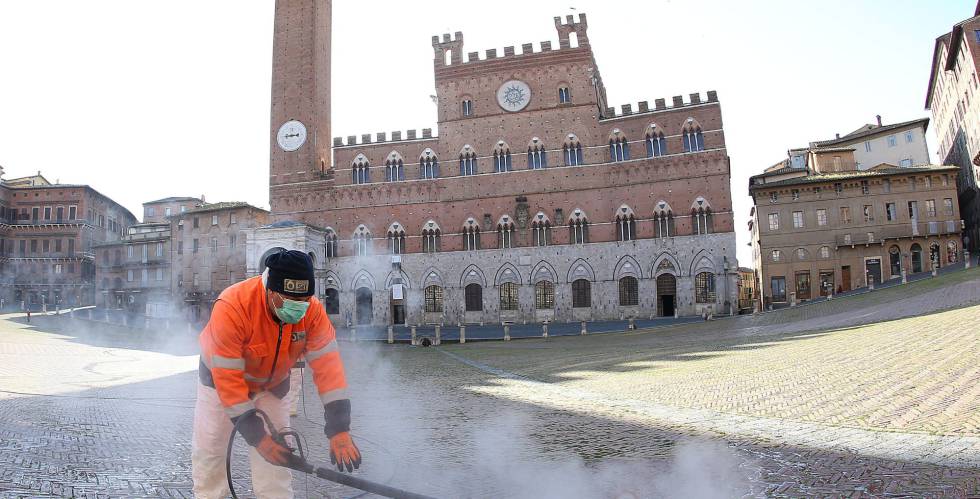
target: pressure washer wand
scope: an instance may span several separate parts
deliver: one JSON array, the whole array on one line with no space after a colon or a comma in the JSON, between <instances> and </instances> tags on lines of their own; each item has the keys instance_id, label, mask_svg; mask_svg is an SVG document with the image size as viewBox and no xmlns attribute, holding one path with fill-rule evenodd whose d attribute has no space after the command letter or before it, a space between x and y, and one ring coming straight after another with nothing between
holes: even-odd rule
<instances>
[{"instance_id":1,"label":"pressure washer wand","mask_svg":"<svg viewBox=\"0 0 980 499\"><path fill-rule=\"evenodd\" d=\"M395 499L436 499L432 497L406 491L393 487L349 475L323 467L316 467L304 460L303 463L295 466L290 466L291 469L316 476L320 478L351 487L380 496Z\"/></svg>"}]
</instances>

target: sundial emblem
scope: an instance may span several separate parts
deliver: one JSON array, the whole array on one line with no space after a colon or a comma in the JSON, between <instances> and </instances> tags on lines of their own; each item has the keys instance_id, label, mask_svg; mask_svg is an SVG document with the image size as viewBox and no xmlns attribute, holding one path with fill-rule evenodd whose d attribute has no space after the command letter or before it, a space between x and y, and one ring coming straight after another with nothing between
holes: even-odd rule
<instances>
[{"instance_id":1,"label":"sundial emblem","mask_svg":"<svg viewBox=\"0 0 980 499\"><path fill-rule=\"evenodd\" d=\"M525 82L518 80L510 80L501 85L497 92L497 99L500 107L509 112L515 112L524 109L529 103L531 96L531 92L530 88Z\"/></svg>"}]
</instances>

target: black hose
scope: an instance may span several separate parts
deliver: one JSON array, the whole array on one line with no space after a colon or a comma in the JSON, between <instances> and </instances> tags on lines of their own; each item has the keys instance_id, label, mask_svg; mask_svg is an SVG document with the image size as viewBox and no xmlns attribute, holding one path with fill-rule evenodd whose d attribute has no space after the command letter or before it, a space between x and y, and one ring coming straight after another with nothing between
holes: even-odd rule
<instances>
[{"instance_id":1,"label":"black hose","mask_svg":"<svg viewBox=\"0 0 980 499\"><path fill-rule=\"evenodd\" d=\"M406 491L321 467L315 467L306 461L303 452L301 444L299 450L302 463L289 468L340 484L349 486L366 492L393 499L436 499L432 497ZM229 437L226 459L226 475L230 493L234 499L238 499L232 480L231 465L233 445L240 425L246 418L254 414L259 415L265 422L271 435L281 439L281 434L272 424L271 420L264 411L257 409L251 409L238 418ZM287 432L295 435L295 432Z\"/></svg>"}]
</instances>

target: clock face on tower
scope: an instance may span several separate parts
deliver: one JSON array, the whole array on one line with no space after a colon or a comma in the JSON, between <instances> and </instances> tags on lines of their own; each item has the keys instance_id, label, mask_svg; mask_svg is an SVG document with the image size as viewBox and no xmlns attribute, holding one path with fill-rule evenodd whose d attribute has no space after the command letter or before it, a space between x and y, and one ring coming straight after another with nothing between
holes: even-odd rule
<instances>
[{"instance_id":1,"label":"clock face on tower","mask_svg":"<svg viewBox=\"0 0 980 499\"><path fill-rule=\"evenodd\" d=\"M294 151L300 148L305 142L307 135L307 130L304 124L296 120L291 120L284 123L280 128L277 135L277 142L281 149L288 152Z\"/></svg>"},{"instance_id":2,"label":"clock face on tower","mask_svg":"<svg viewBox=\"0 0 980 499\"><path fill-rule=\"evenodd\" d=\"M518 80L511 80L506 82L498 89L497 94L498 104L505 110L509 112L514 112L522 110L528 105L531 95L531 90L527 84Z\"/></svg>"}]
</instances>

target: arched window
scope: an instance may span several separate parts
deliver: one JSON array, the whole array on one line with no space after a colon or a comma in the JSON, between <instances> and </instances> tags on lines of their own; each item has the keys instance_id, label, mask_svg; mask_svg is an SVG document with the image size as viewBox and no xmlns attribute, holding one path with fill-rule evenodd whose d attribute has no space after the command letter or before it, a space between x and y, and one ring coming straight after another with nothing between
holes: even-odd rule
<instances>
[{"instance_id":1,"label":"arched window","mask_svg":"<svg viewBox=\"0 0 980 499\"><path fill-rule=\"evenodd\" d=\"M464 224L463 230L464 244L464 251L475 251L481 249L480 238L480 231L479 226L473 218L469 218Z\"/></svg>"},{"instance_id":2,"label":"arched window","mask_svg":"<svg viewBox=\"0 0 980 499\"><path fill-rule=\"evenodd\" d=\"M910 249L911 251L911 264L913 273L918 273L923 271L922 258L922 250L921 246L917 243L913 243Z\"/></svg>"},{"instance_id":3,"label":"arched window","mask_svg":"<svg viewBox=\"0 0 980 499\"><path fill-rule=\"evenodd\" d=\"M424 309L426 313L439 313L443 312L443 288L437 285L430 285L424 289Z\"/></svg>"},{"instance_id":4,"label":"arched window","mask_svg":"<svg viewBox=\"0 0 980 499\"><path fill-rule=\"evenodd\" d=\"M619 281L619 306L638 306L638 281L635 277L629 276L624 276Z\"/></svg>"},{"instance_id":5,"label":"arched window","mask_svg":"<svg viewBox=\"0 0 980 499\"><path fill-rule=\"evenodd\" d=\"M549 281L540 281L535 284L535 309L554 309L554 284Z\"/></svg>"},{"instance_id":6,"label":"arched window","mask_svg":"<svg viewBox=\"0 0 980 499\"><path fill-rule=\"evenodd\" d=\"M654 213L654 220L656 237L661 238L671 237L675 235L674 224L674 220L671 208L666 202L662 200L657 203Z\"/></svg>"},{"instance_id":7,"label":"arched window","mask_svg":"<svg viewBox=\"0 0 980 499\"><path fill-rule=\"evenodd\" d=\"M534 246L548 246L551 242L550 230L551 226L550 221L547 216L540 212L535 217L531 225L533 237L533 242Z\"/></svg>"},{"instance_id":8,"label":"arched window","mask_svg":"<svg viewBox=\"0 0 980 499\"><path fill-rule=\"evenodd\" d=\"M808 252L806 249L802 248L798 248L796 251L796 255L798 260L800 261L804 261L808 259Z\"/></svg>"},{"instance_id":9,"label":"arched window","mask_svg":"<svg viewBox=\"0 0 980 499\"><path fill-rule=\"evenodd\" d=\"M507 249L515 247L515 226L512 219L509 215L505 215L500 218L497 225L498 239L498 249Z\"/></svg>"},{"instance_id":10,"label":"arched window","mask_svg":"<svg viewBox=\"0 0 980 499\"><path fill-rule=\"evenodd\" d=\"M901 263L900 248L896 245L892 245L889 250L889 256L890 272L892 276L900 276L902 268L901 267Z\"/></svg>"},{"instance_id":11,"label":"arched window","mask_svg":"<svg viewBox=\"0 0 980 499\"><path fill-rule=\"evenodd\" d=\"M434 253L439 251L441 247L441 230L435 222L431 220L424 225L422 232L422 249L424 253Z\"/></svg>"},{"instance_id":12,"label":"arched window","mask_svg":"<svg viewBox=\"0 0 980 499\"><path fill-rule=\"evenodd\" d=\"M951 264L958 262L958 256L957 243L953 241L947 241L947 263Z\"/></svg>"},{"instance_id":13,"label":"arched window","mask_svg":"<svg viewBox=\"0 0 980 499\"><path fill-rule=\"evenodd\" d=\"M506 282L501 285L499 290L500 304L500 310L505 311L513 311L518 309L519 298L518 297L518 284L511 282Z\"/></svg>"},{"instance_id":14,"label":"arched window","mask_svg":"<svg viewBox=\"0 0 980 499\"><path fill-rule=\"evenodd\" d=\"M711 209L710 204L702 197L698 197L692 205L692 217L694 220L694 233L700 235L708 234L713 232Z\"/></svg>"},{"instance_id":15,"label":"arched window","mask_svg":"<svg viewBox=\"0 0 980 499\"><path fill-rule=\"evenodd\" d=\"M467 145L461 150L459 158L460 162L460 175L463 176L477 174L477 157L471 146Z\"/></svg>"},{"instance_id":16,"label":"arched window","mask_svg":"<svg viewBox=\"0 0 980 499\"><path fill-rule=\"evenodd\" d=\"M703 272L695 275L695 293L696 303L713 303L716 301L715 282L715 275L709 272Z\"/></svg>"},{"instance_id":17,"label":"arched window","mask_svg":"<svg viewBox=\"0 0 980 499\"><path fill-rule=\"evenodd\" d=\"M391 254L398 255L405 253L405 248L406 237L404 227L400 224L396 222L390 226L387 233L388 249Z\"/></svg>"},{"instance_id":18,"label":"arched window","mask_svg":"<svg viewBox=\"0 0 980 499\"><path fill-rule=\"evenodd\" d=\"M615 162L625 161L630 159L629 143L624 134L619 129L615 129L610 135L609 139L610 161Z\"/></svg>"},{"instance_id":19,"label":"arched window","mask_svg":"<svg viewBox=\"0 0 980 499\"><path fill-rule=\"evenodd\" d=\"M352 163L352 183L357 184L361 184L370 182L370 164L366 157L362 154L358 154Z\"/></svg>"},{"instance_id":20,"label":"arched window","mask_svg":"<svg viewBox=\"0 0 980 499\"><path fill-rule=\"evenodd\" d=\"M652 124L647 128L646 140L647 157L656 157L668 154L667 149L667 142L661 129L656 124Z\"/></svg>"},{"instance_id":21,"label":"arched window","mask_svg":"<svg viewBox=\"0 0 980 499\"><path fill-rule=\"evenodd\" d=\"M493 152L494 164L494 171L498 173L512 171L512 162L511 153L508 145L504 141L499 141L496 145Z\"/></svg>"},{"instance_id":22,"label":"arched window","mask_svg":"<svg viewBox=\"0 0 980 499\"><path fill-rule=\"evenodd\" d=\"M773 262L777 262L781 261L781 251L777 249L773 249L771 253L771 258Z\"/></svg>"},{"instance_id":23,"label":"arched window","mask_svg":"<svg viewBox=\"0 0 980 499\"><path fill-rule=\"evenodd\" d=\"M355 256L367 256L370 252L370 247L371 235L369 230L362 223L356 230L353 235L354 250Z\"/></svg>"},{"instance_id":24,"label":"arched window","mask_svg":"<svg viewBox=\"0 0 980 499\"><path fill-rule=\"evenodd\" d=\"M825 259L831 258L830 257L830 248L827 246L822 246L820 249L820 258Z\"/></svg>"},{"instance_id":25,"label":"arched window","mask_svg":"<svg viewBox=\"0 0 980 499\"><path fill-rule=\"evenodd\" d=\"M703 151L704 149L702 130L699 124L692 118L688 118L682 132L682 136L684 152L694 152Z\"/></svg>"},{"instance_id":26,"label":"arched window","mask_svg":"<svg viewBox=\"0 0 980 499\"><path fill-rule=\"evenodd\" d=\"M636 239L636 227L635 216L633 210L625 204L616 211L617 240L622 241L631 241Z\"/></svg>"},{"instance_id":27,"label":"arched window","mask_svg":"<svg viewBox=\"0 0 980 499\"><path fill-rule=\"evenodd\" d=\"M386 181L389 182L405 180L404 167L404 163L403 159L399 153L394 151L388 155L385 163L386 167Z\"/></svg>"},{"instance_id":28,"label":"arched window","mask_svg":"<svg viewBox=\"0 0 980 499\"><path fill-rule=\"evenodd\" d=\"M528 145L528 169L542 169L547 167L547 160L546 151L543 145L537 137L534 137Z\"/></svg>"},{"instance_id":29,"label":"arched window","mask_svg":"<svg viewBox=\"0 0 980 499\"><path fill-rule=\"evenodd\" d=\"M327 258L334 258L338 256L338 246L336 232L332 229L327 229L325 237L325 252Z\"/></svg>"},{"instance_id":30,"label":"arched window","mask_svg":"<svg viewBox=\"0 0 980 499\"><path fill-rule=\"evenodd\" d=\"M572 284L572 304L573 308L591 308L591 282L585 279L577 279Z\"/></svg>"},{"instance_id":31,"label":"arched window","mask_svg":"<svg viewBox=\"0 0 980 499\"><path fill-rule=\"evenodd\" d=\"M570 91L567 86L561 86L558 90L559 104L571 103Z\"/></svg>"},{"instance_id":32,"label":"arched window","mask_svg":"<svg viewBox=\"0 0 980 499\"><path fill-rule=\"evenodd\" d=\"M435 154L431 149L426 148L420 156L419 160L420 164L420 178L425 179L434 179L439 177L439 168L437 156Z\"/></svg>"},{"instance_id":33,"label":"arched window","mask_svg":"<svg viewBox=\"0 0 980 499\"><path fill-rule=\"evenodd\" d=\"M483 310L482 286L476 283L472 283L465 286L464 290L465 304L465 312L477 312Z\"/></svg>"},{"instance_id":34,"label":"arched window","mask_svg":"<svg viewBox=\"0 0 980 499\"><path fill-rule=\"evenodd\" d=\"M566 166L578 166L584 164L583 150L580 142L576 135L569 133L563 145L563 155Z\"/></svg>"},{"instance_id":35,"label":"arched window","mask_svg":"<svg viewBox=\"0 0 980 499\"><path fill-rule=\"evenodd\" d=\"M575 209L569 219L569 244L584 244L588 242L588 221L584 212L580 209Z\"/></svg>"}]
</instances>

